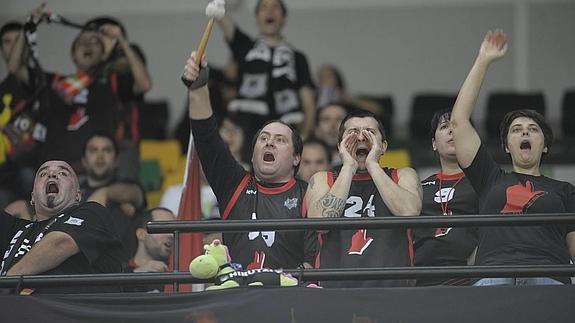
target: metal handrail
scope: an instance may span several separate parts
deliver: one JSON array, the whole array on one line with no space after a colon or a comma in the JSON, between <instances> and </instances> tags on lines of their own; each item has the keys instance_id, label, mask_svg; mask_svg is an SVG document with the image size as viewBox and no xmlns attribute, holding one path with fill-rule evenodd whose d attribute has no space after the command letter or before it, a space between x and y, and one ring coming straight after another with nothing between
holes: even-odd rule
<instances>
[{"instance_id":1,"label":"metal handrail","mask_svg":"<svg viewBox=\"0 0 575 323\"><path fill-rule=\"evenodd\" d=\"M575 265L525 265L523 266L456 266L434 267L404 267L382 268L332 269L321 269L287 270L283 271L303 281L354 280L383 280L406 279L452 278L533 277L566 277L575 276ZM185 283L207 283L213 281L194 278L188 273L151 273L80 275L48 275L26 276L10 276L0 277L0 288L12 288L21 285L28 287L81 286L106 285L123 285Z\"/></svg>"},{"instance_id":2,"label":"metal handrail","mask_svg":"<svg viewBox=\"0 0 575 323\"><path fill-rule=\"evenodd\" d=\"M490 226L520 226L575 223L575 213L550 213L548 214L517 214L437 216L394 217L356 218L319 218L264 220L260 219L252 220L200 221L155 221L147 223L148 233L171 233L177 230L181 233L198 232L222 232L245 231L283 231L312 229L317 230L375 229L434 227L467 227Z\"/></svg>"}]
</instances>

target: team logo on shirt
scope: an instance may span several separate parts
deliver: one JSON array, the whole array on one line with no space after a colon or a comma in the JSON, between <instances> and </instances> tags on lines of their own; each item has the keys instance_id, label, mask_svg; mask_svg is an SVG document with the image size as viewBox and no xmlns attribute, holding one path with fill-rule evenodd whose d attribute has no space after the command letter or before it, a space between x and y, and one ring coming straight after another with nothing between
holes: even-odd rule
<instances>
[{"instance_id":1,"label":"team logo on shirt","mask_svg":"<svg viewBox=\"0 0 575 323\"><path fill-rule=\"evenodd\" d=\"M351 244L348 250L348 254L353 255L362 255L363 253L369 246L373 242L373 238L367 235L367 230L362 229L357 231L352 237Z\"/></svg>"},{"instance_id":2,"label":"team logo on shirt","mask_svg":"<svg viewBox=\"0 0 575 323\"><path fill-rule=\"evenodd\" d=\"M501 211L501 213L507 213L520 214L525 213L528 208L538 199L544 195L548 193L541 190L535 191L532 181L526 181L526 184L518 183L507 188L506 193L506 203L505 207Z\"/></svg>"},{"instance_id":3,"label":"team logo on shirt","mask_svg":"<svg viewBox=\"0 0 575 323\"><path fill-rule=\"evenodd\" d=\"M81 226L84 221L85 220L81 219L70 216L70 218L63 223L77 226Z\"/></svg>"},{"instance_id":4,"label":"team logo on shirt","mask_svg":"<svg viewBox=\"0 0 575 323\"><path fill-rule=\"evenodd\" d=\"M437 203L445 203L449 201L453 198L455 192L455 188L453 187L449 187L447 188L443 188L435 193L434 201Z\"/></svg>"},{"instance_id":5,"label":"team logo on shirt","mask_svg":"<svg viewBox=\"0 0 575 323\"><path fill-rule=\"evenodd\" d=\"M284 206L290 210L296 207L297 207L298 202L298 198L291 198L293 199L287 198L284 203Z\"/></svg>"}]
</instances>

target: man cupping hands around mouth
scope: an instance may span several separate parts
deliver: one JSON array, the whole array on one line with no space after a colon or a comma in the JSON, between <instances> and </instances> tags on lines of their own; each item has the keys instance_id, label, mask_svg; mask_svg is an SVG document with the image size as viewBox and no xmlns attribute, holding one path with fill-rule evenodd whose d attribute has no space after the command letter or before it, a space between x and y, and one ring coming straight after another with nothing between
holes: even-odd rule
<instances>
[{"instance_id":1,"label":"man cupping hands around mouth","mask_svg":"<svg viewBox=\"0 0 575 323\"><path fill-rule=\"evenodd\" d=\"M354 111L346 116L340 126L338 134L338 147L343 165L333 172L318 172L309 180L308 193L308 217L342 217L355 218L360 217L415 216L420 214L422 202L422 193L417 173L411 168L390 169L381 167L378 160L388 147L383 126L374 115L366 111ZM324 231L322 239L323 243L320 252L320 268L371 268L401 266L411 265L410 252L410 243L405 229L367 230ZM364 287L373 286L408 286L408 281L365 281L359 284ZM323 286L345 287L357 286L358 282L344 282L324 282Z\"/></svg>"}]
</instances>

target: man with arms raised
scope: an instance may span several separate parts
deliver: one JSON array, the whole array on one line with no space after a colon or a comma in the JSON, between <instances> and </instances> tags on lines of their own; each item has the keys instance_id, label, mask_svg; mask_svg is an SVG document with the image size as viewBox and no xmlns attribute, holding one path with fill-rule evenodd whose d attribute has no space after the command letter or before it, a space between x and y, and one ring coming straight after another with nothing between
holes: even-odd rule
<instances>
[{"instance_id":1,"label":"man with arms raised","mask_svg":"<svg viewBox=\"0 0 575 323\"><path fill-rule=\"evenodd\" d=\"M306 216L303 201L307 183L294 178L301 159L302 141L294 128L280 121L269 121L256 134L253 145L252 165L253 173L249 173L236 161L219 135L216 122L209 99L209 92L206 86L189 91L189 107L194 143L207 179L217 198L222 219L244 220L255 219L300 219ZM252 232L224 233L223 238L228 247L233 261L241 264L244 269L267 268L295 268L301 266L310 267L315 257L317 241L313 232L282 232L269 231L265 232ZM186 64L183 77L187 80L201 82L198 78L200 70L193 52ZM202 66L206 66L203 60Z\"/></svg>"},{"instance_id":2,"label":"man with arms raised","mask_svg":"<svg viewBox=\"0 0 575 323\"><path fill-rule=\"evenodd\" d=\"M371 112L355 111L346 116L340 126L338 137L338 147L343 165L335 172L318 172L310 180L308 190L308 213L310 217L344 217L351 218L362 217L417 216L421 210L422 193L417 173L411 168L391 169L381 167L379 163L380 156L384 154L387 147L384 128ZM320 268L373 268L411 265L412 245L406 229L392 229L364 230L334 230L322 233L320 240L321 248L318 260ZM324 282L324 286L356 287L361 286L406 286L408 281L400 281Z\"/></svg>"}]
</instances>

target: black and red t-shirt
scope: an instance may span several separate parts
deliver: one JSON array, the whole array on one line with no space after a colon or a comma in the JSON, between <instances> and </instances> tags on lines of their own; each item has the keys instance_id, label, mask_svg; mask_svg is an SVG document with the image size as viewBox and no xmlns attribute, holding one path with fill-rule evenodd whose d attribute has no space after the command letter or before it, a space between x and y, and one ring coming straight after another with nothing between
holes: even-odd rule
<instances>
[{"instance_id":1,"label":"black and red t-shirt","mask_svg":"<svg viewBox=\"0 0 575 323\"><path fill-rule=\"evenodd\" d=\"M465 266L469 257L477 245L477 230L472 228L456 227L454 228L416 228L412 229L415 252L414 266ZM422 210L420 216L446 216L453 215L478 214L478 197L464 173L446 175L440 172L427 178L421 182L423 194ZM433 280L417 279L417 285L456 284L466 284L467 280L456 279L440 280Z\"/></svg>"},{"instance_id":2,"label":"black and red t-shirt","mask_svg":"<svg viewBox=\"0 0 575 323\"><path fill-rule=\"evenodd\" d=\"M262 219L301 219L306 217L305 208L303 204L307 183L293 178L287 182L275 184L258 182L253 174L246 172L230 153L220 136L217 129L216 118L213 116L205 120L192 120L192 129L194 141L205 175L216 196L222 219L239 220ZM223 239L229 249L233 262L242 264L243 269L269 268L276 269L293 269L305 262L313 264L317 253L317 237L314 231L269 231L265 232L253 232L223 233Z\"/></svg>"},{"instance_id":3,"label":"black and red t-shirt","mask_svg":"<svg viewBox=\"0 0 575 323\"><path fill-rule=\"evenodd\" d=\"M575 213L575 188L572 184L552 179L545 176L536 176L503 171L487 151L485 147L481 146L471 165L463 170L480 197L480 214L530 214L553 213ZM479 228L479 243L475 264L480 265L550 265L569 264L571 258L566 242L566 234L575 230L575 225L555 224L530 226L484 227Z\"/></svg>"},{"instance_id":4,"label":"black and red t-shirt","mask_svg":"<svg viewBox=\"0 0 575 323\"><path fill-rule=\"evenodd\" d=\"M115 74L102 73L95 76L78 75L92 78L85 87L81 88L78 93L65 99L62 88L66 88L70 84L74 84L72 77L65 77L55 74L47 74L47 78L50 82L51 88L45 93L41 110L42 120L47 128L47 137L41 153L41 160L57 159L67 161L77 170L81 169L81 158L83 151L83 147L88 138L95 132L104 133L114 137L118 129L119 117L117 87L117 79Z\"/></svg>"},{"instance_id":5,"label":"black and red t-shirt","mask_svg":"<svg viewBox=\"0 0 575 323\"><path fill-rule=\"evenodd\" d=\"M367 268L400 267L411 266L413 249L410 237L406 229L390 229L362 230L334 230L320 234L320 253L318 257L319 268ZM340 217L354 218L387 217L394 216L383 200L369 174L354 174L344 211ZM408 280L367 280L363 281L327 281L321 282L322 286L329 287L377 287L408 286ZM397 183L398 181L397 170L387 168L383 170ZM332 186L337 174L332 172L328 172L328 186Z\"/></svg>"}]
</instances>

